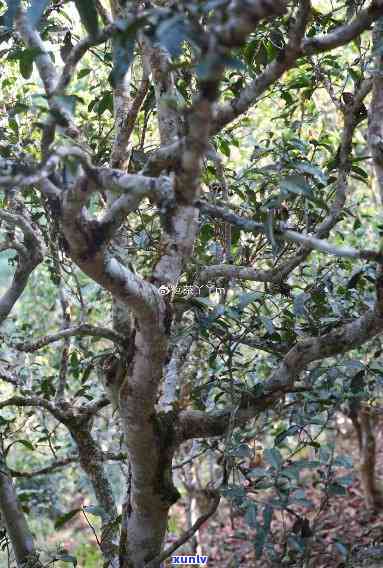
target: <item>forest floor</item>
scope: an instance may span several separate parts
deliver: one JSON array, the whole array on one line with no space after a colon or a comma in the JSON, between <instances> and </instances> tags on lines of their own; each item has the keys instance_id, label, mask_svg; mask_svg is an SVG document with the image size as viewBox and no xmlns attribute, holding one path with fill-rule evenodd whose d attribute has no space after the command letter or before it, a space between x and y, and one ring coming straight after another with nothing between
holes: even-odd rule
<instances>
[{"instance_id":1,"label":"forest floor","mask_svg":"<svg viewBox=\"0 0 383 568\"><path fill-rule=\"evenodd\" d=\"M202 528L199 538L200 547L198 553L209 556L208 567L213 568L275 568L287 566L305 568L383 568L383 511L378 513L367 510L356 467L352 484L347 489L347 494L343 497L333 497L318 515L318 510L323 502L320 495L315 489L309 490L309 498L314 504L313 510L306 514L309 520L316 519L314 534L307 541L306 548L308 552L305 563L298 559L287 562L279 560L273 563L264 556L257 560L254 549L255 533L246 524L243 518L231 511L227 504L222 503L218 511L208 524ZM279 548L291 532L292 521L289 516L274 514L271 528L272 540ZM340 453L349 455L357 467L358 461L357 441L348 436L339 440ZM377 460L377 478L383 480L383 422L376 430Z\"/></svg>"}]
</instances>

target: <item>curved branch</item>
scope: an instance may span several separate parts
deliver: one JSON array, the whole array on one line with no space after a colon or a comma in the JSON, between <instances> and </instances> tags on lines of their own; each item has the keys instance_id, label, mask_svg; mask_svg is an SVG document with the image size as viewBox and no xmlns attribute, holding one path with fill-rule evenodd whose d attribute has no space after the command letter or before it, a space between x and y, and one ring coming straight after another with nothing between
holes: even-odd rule
<instances>
[{"instance_id":1,"label":"curved branch","mask_svg":"<svg viewBox=\"0 0 383 568\"><path fill-rule=\"evenodd\" d=\"M213 265L203 268L198 277L200 282L206 282L218 278L224 278L230 280L238 279L239 280L246 280L265 283L279 281L279 269L259 270L249 267L234 265L223 264L219 265Z\"/></svg>"},{"instance_id":2,"label":"curved branch","mask_svg":"<svg viewBox=\"0 0 383 568\"><path fill-rule=\"evenodd\" d=\"M44 247L39 236L28 219L22 215L8 212L0 209L0 220L4 221L11 226L16 226L23 232L24 238L22 249L18 247L19 252L16 271L15 271L12 282L10 286L0 299L0 326L8 316L25 289L30 276L33 271L43 259L44 253Z\"/></svg>"},{"instance_id":3,"label":"curved branch","mask_svg":"<svg viewBox=\"0 0 383 568\"><path fill-rule=\"evenodd\" d=\"M75 185L64 193L62 207L62 228L69 247L69 255L87 275L118 299L130 307L143 326L143 331L154 339L158 331L158 340L162 342L164 320L162 316L166 311L166 304L160 295L156 286L142 279L106 250L106 241L110 234L110 228L104 219L101 223L94 219L89 218L84 206L88 196L88 191L93 192L92 181L82 176ZM142 182L141 190L146 193L162 191L162 180L155 180L126 174L121 176L116 176L116 184L124 189L123 185L127 179L127 189L135 192L134 183L132 188L131 180ZM102 170L101 177L105 174L107 179L113 179L113 171Z\"/></svg>"},{"instance_id":4,"label":"curved branch","mask_svg":"<svg viewBox=\"0 0 383 568\"><path fill-rule=\"evenodd\" d=\"M88 336L95 337L99 339L107 339L119 345L124 346L126 345L126 339L115 331L105 327L99 327L86 324L80 324L80 325L64 329L54 334L43 336L36 340L28 342L29 341L13 343L12 346L22 352L34 352L44 347L61 339L74 336L78 336L83 337Z\"/></svg>"},{"instance_id":5,"label":"curved branch","mask_svg":"<svg viewBox=\"0 0 383 568\"><path fill-rule=\"evenodd\" d=\"M49 474L57 470L67 466L78 461L78 455L69 456L69 457L58 460L47 466L33 471L25 471L27 472L12 470L14 469L9 468L9 472L13 478L25 478L29 479L37 476Z\"/></svg>"},{"instance_id":6,"label":"curved branch","mask_svg":"<svg viewBox=\"0 0 383 568\"><path fill-rule=\"evenodd\" d=\"M368 7L360 11L350 23L338 27L334 30L323 36L315 36L304 40L302 48L303 55L310 55L327 51L340 47L351 41L368 29L369 29L373 22L383 15L383 4L382 0L373 0Z\"/></svg>"},{"instance_id":7,"label":"curved branch","mask_svg":"<svg viewBox=\"0 0 383 568\"><path fill-rule=\"evenodd\" d=\"M36 65L47 95L49 108L55 114L49 118L54 121L49 127L54 128L55 121L52 117L57 114L66 122L66 132L71 137L77 138L79 135L79 131L75 124L71 113L55 94L58 81L58 75L54 64L38 32L31 26L26 13L20 9L16 17L16 22L17 28L26 46L31 49L36 50L37 54L35 58Z\"/></svg>"},{"instance_id":8,"label":"curved branch","mask_svg":"<svg viewBox=\"0 0 383 568\"><path fill-rule=\"evenodd\" d=\"M288 228L281 222L276 228L276 237L289 241L300 243L308 250L316 250L340 257L366 259L378 262L383 262L383 254L377 251L365 250L359 250L352 247L339 247L328 242L313 235L303 234ZM238 215L233 212L228 208L211 205L198 200L197 205L203 212L208 214L213 217L220 218L235 225L243 230L250 232L258 233L266 231L264 224L256 222ZM263 271L255 271L240 267L235 267L237 271L236 277L250 280L269 281L268 273ZM222 275L228 275L233 271L233 267L224 265L221 267ZM219 275L218 267L214 267L215 276ZM209 273L209 267L205 270Z\"/></svg>"},{"instance_id":9,"label":"curved branch","mask_svg":"<svg viewBox=\"0 0 383 568\"><path fill-rule=\"evenodd\" d=\"M66 59L65 64L60 76L57 81L52 94L55 95L59 95L63 93L70 82L76 69L77 65L88 50L93 47L105 42L116 32L120 31L117 23L111 23L106 26L95 36L88 36L79 41L72 49L69 53Z\"/></svg>"},{"instance_id":10,"label":"curved branch","mask_svg":"<svg viewBox=\"0 0 383 568\"><path fill-rule=\"evenodd\" d=\"M9 406L24 407L39 407L43 408L47 410L60 422L64 422L65 418L65 414L60 411L55 405L51 403L47 400L39 397L30 397L30 398L19 396L14 396L0 402L0 409L5 408Z\"/></svg>"}]
</instances>

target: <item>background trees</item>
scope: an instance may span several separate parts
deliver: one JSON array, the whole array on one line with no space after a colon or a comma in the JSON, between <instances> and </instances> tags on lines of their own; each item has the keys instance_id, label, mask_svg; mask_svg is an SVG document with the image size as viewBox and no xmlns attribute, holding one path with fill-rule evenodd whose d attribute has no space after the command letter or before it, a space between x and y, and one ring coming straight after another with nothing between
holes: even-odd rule
<instances>
[{"instance_id":1,"label":"background trees","mask_svg":"<svg viewBox=\"0 0 383 568\"><path fill-rule=\"evenodd\" d=\"M0 502L5 553L13 554L18 565L45 565L52 557L76 564L76 555L43 543L40 537L76 517L90 523L105 566L155 566L181 546L198 546L196 531L217 509L219 501L245 516L259 561L279 566L289 562L320 564L314 548L323 539L315 530L332 497L345 494L352 480L347 472L353 464L335 448L334 429L341 412L350 418L356 429L362 463L361 476L368 507L379 510L382 498L375 474L374 422L379 412L383 318L380 197L382 193L382 2L273 1L153 2L6 2L2 14L1 209L3 271L1 373L2 384ZM351 552L340 536L328 545L325 565ZM174 510L189 498L189 513L175 525ZM41 527L35 523L43 511L47 521ZM77 495L88 496L87 509Z\"/></svg>"}]
</instances>

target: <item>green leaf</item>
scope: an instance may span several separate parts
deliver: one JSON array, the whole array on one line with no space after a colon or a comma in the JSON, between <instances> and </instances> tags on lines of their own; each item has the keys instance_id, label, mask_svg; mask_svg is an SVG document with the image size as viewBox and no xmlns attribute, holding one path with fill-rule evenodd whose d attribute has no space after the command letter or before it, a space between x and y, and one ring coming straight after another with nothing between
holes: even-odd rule
<instances>
[{"instance_id":1,"label":"green leaf","mask_svg":"<svg viewBox=\"0 0 383 568\"><path fill-rule=\"evenodd\" d=\"M352 165L351 170L357 174L361 177L365 179L368 179L369 175L367 171L360 167L355 165Z\"/></svg>"},{"instance_id":2,"label":"green leaf","mask_svg":"<svg viewBox=\"0 0 383 568\"><path fill-rule=\"evenodd\" d=\"M18 443L22 444L23 446L32 451L35 449L33 445L30 441L23 439L22 440L18 440Z\"/></svg>"},{"instance_id":3,"label":"green leaf","mask_svg":"<svg viewBox=\"0 0 383 568\"><path fill-rule=\"evenodd\" d=\"M68 563L72 563L74 565L72 566L77 566L77 561L76 557L73 556L68 554L62 554L58 556L56 556L55 560L57 560Z\"/></svg>"},{"instance_id":4,"label":"green leaf","mask_svg":"<svg viewBox=\"0 0 383 568\"><path fill-rule=\"evenodd\" d=\"M258 527L256 536L255 541L255 547L257 558L261 558L263 550L266 540L266 533L264 529Z\"/></svg>"},{"instance_id":5,"label":"green leaf","mask_svg":"<svg viewBox=\"0 0 383 568\"><path fill-rule=\"evenodd\" d=\"M314 197L313 193L311 189L308 185L304 177L297 175L290 175L292 176L287 176L281 180L280 185L282 191L299 195L303 195L309 199L313 199Z\"/></svg>"},{"instance_id":6,"label":"green leaf","mask_svg":"<svg viewBox=\"0 0 383 568\"><path fill-rule=\"evenodd\" d=\"M271 465L276 469L280 468L283 462L282 456L280 452L275 448L270 448L272 449L268 449L264 450L263 455L264 459Z\"/></svg>"},{"instance_id":7,"label":"green leaf","mask_svg":"<svg viewBox=\"0 0 383 568\"><path fill-rule=\"evenodd\" d=\"M339 484L335 482L333 483L331 483L328 488L328 492L330 495L339 496L344 496L348 493L347 492L346 488Z\"/></svg>"},{"instance_id":8,"label":"green leaf","mask_svg":"<svg viewBox=\"0 0 383 568\"><path fill-rule=\"evenodd\" d=\"M0 415L0 426L4 426L7 425L15 420L15 418L9 419L7 419Z\"/></svg>"},{"instance_id":9,"label":"green leaf","mask_svg":"<svg viewBox=\"0 0 383 568\"><path fill-rule=\"evenodd\" d=\"M97 36L99 29L98 15L97 10L95 4L92 0L74 0L78 11L80 16L81 21L90 36Z\"/></svg>"},{"instance_id":10,"label":"green leaf","mask_svg":"<svg viewBox=\"0 0 383 568\"><path fill-rule=\"evenodd\" d=\"M33 28L37 27L40 21L44 11L46 7L50 0L32 0L30 7L27 11L27 15L28 21Z\"/></svg>"},{"instance_id":11,"label":"green leaf","mask_svg":"<svg viewBox=\"0 0 383 568\"><path fill-rule=\"evenodd\" d=\"M220 150L226 157L230 158L230 154L231 152L229 143L226 140L222 139L218 141L218 146Z\"/></svg>"},{"instance_id":12,"label":"green leaf","mask_svg":"<svg viewBox=\"0 0 383 568\"><path fill-rule=\"evenodd\" d=\"M33 57L29 52L29 50L24 50L20 58L19 64L20 72L21 74L24 79L28 79L31 77L33 70Z\"/></svg>"},{"instance_id":13,"label":"green leaf","mask_svg":"<svg viewBox=\"0 0 383 568\"><path fill-rule=\"evenodd\" d=\"M81 69L78 73L77 78L80 79L90 74L91 73L91 69L89 68L83 68L85 69Z\"/></svg>"},{"instance_id":14,"label":"green leaf","mask_svg":"<svg viewBox=\"0 0 383 568\"><path fill-rule=\"evenodd\" d=\"M72 510L57 518L54 525L55 529L59 529L81 511L81 508L77 508Z\"/></svg>"},{"instance_id":15,"label":"green leaf","mask_svg":"<svg viewBox=\"0 0 383 568\"><path fill-rule=\"evenodd\" d=\"M201 240L201 243L205 245L207 242L214 238L215 232L214 233L214 228L211 224L205 223L202 227L200 231L199 236Z\"/></svg>"},{"instance_id":16,"label":"green leaf","mask_svg":"<svg viewBox=\"0 0 383 568\"><path fill-rule=\"evenodd\" d=\"M103 114L108 109L113 116L113 96L111 92L108 92L102 97L97 106L97 111L99 115Z\"/></svg>"},{"instance_id":17,"label":"green leaf","mask_svg":"<svg viewBox=\"0 0 383 568\"><path fill-rule=\"evenodd\" d=\"M220 490L221 494L225 497L232 500L243 501L246 497L246 495L245 488L241 486L236 485L232 485L232 486L225 487Z\"/></svg>"},{"instance_id":18,"label":"green leaf","mask_svg":"<svg viewBox=\"0 0 383 568\"><path fill-rule=\"evenodd\" d=\"M30 107L27 105L23 103L19 102L17 102L14 107L13 109L13 113L15 114L19 114L23 113L28 112L28 111Z\"/></svg>"},{"instance_id":19,"label":"green leaf","mask_svg":"<svg viewBox=\"0 0 383 568\"><path fill-rule=\"evenodd\" d=\"M320 182L324 184L327 183L327 177L323 171L317 166L313 164L304 162L301 162L295 165L295 169L296 169L302 173L308 174L309 175L316 179Z\"/></svg>"}]
</instances>

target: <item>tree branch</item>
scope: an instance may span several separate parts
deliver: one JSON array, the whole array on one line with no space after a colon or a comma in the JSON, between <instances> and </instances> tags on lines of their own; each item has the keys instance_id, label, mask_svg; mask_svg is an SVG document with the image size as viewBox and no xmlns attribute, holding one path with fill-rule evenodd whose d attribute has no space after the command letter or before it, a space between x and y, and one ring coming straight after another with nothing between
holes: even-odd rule
<instances>
[{"instance_id":1,"label":"tree branch","mask_svg":"<svg viewBox=\"0 0 383 568\"><path fill-rule=\"evenodd\" d=\"M10 286L0 299L0 325L3 323L24 291L30 276L33 271L43 259L44 253L44 247L41 239L24 212L22 214L12 213L0 209L0 219L9 225L18 227L22 232L24 237L22 248L18 248L19 255L17 261L17 266Z\"/></svg>"},{"instance_id":2,"label":"tree branch","mask_svg":"<svg viewBox=\"0 0 383 568\"><path fill-rule=\"evenodd\" d=\"M373 35L373 48L375 52L375 68L373 72L373 90L369 114L369 122L368 139L378 188L381 202L383 203L383 125L382 121L383 107L383 55L381 49L381 41L383 29L383 18L380 18L375 24Z\"/></svg>"},{"instance_id":3,"label":"tree branch","mask_svg":"<svg viewBox=\"0 0 383 568\"><path fill-rule=\"evenodd\" d=\"M10 475L14 478L25 478L30 479L34 477L45 475L55 472L55 471L73 463L78 462L78 455L69 456L69 457L58 460L47 466L33 471L17 471L9 468Z\"/></svg>"},{"instance_id":4,"label":"tree branch","mask_svg":"<svg viewBox=\"0 0 383 568\"><path fill-rule=\"evenodd\" d=\"M65 418L65 414L54 405L47 400L42 398L36 397L30 397L14 396L10 398L2 401L0 401L0 409L5 408L9 406L24 407L40 407L45 409L49 411L57 420L62 422Z\"/></svg>"},{"instance_id":5,"label":"tree branch","mask_svg":"<svg viewBox=\"0 0 383 568\"><path fill-rule=\"evenodd\" d=\"M73 117L66 107L55 94L56 89L58 82L58 77L55 65L53 63L37 30L33 29L29 22L27 14L23 10L19 9L16 18L16 22L17 28L26 46L30 49L35 50L38 54L35 58L36 65L47 95L49 107L53 113L52 119L54 115L59 115L66 124L66 132L71 137L77 138L79 135L79 131L73 121Z\"/></svg>"},{"instance_id":6,"label":"tree branch","mask_svg":"<svg viewBox=\"0 0 383 568\"><path fill-rule=\"evenodd\" d=\"M16 560L19 566L34 566L38 568L44 567L39 560L35 550L33 538L28 526L26 519L18 501L15 488L12 481L11 475L7 467L3 453L0 448L0 508L7 532L11 541Z\"/></svg>"},{"instance_id":7,"label":"tree branch","mask_svg":"<svg viewBox=\"0 0 383 568\"><path fill-rule=\"evenodd\" d=\"M365 250L359 250L352 247L339 247L328 242L313 235L303 234L288 228L281 222L276 228L276 232L275 236L284 240L300 243L307 249L312 250L316 250L340 257L366 259L378 262L383 262L383 254L377 251ZM199 201L197 204L201 211L208 214L213 217L223 219L248 232L261 233L266 231L264 224L256 222L235 214L230 209L212 205ZM257 271L240 267L235 267L236 273L235 277L240 278L265 282L270 281L270 271ZM233 267L225 265L221 266L222 276L227 276L233 271ZM216 265L212 271L215 276L219 276L219 270ZM210 268L208 267L203 272L205 281Z\"/></svg>"},{"instance_id":8,"label":"tree branch","mask_svg":"<svg viewBox=\"0 0 383 568\"><path fill-rule=\"evenodd\" d=\"M44 336L34 341L15 342L11 345L18 350L24 352L34 352L50 344L65 338L75 336L83 337L88 336L95 337L99 339L107 339L118 345L125 346L125 338L111 329L104 327L98 327L87 324L80 324L80 325L63 329L54 334Z\"/></svg>"}]
</instances>

